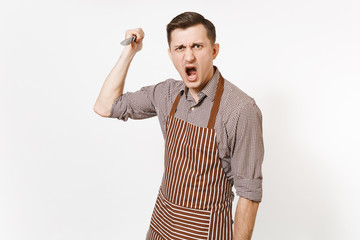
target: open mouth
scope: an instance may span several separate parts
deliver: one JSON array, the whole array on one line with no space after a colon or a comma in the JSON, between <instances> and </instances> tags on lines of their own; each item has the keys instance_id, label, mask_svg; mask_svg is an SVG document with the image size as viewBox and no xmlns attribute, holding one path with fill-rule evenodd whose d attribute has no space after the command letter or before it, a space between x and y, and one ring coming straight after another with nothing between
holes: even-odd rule
<instances>
[{"instance_id":1,"label":"open mouth","mask_svg":"<svg viewBox=\"0 0 360 240\"><path fill-rule=\"evenodd\" d=\"M197 71L196 67L186 67L185 70L187 77L188 80L193 81L195 80L197 75Z\"/></svg>"}]
</instances>

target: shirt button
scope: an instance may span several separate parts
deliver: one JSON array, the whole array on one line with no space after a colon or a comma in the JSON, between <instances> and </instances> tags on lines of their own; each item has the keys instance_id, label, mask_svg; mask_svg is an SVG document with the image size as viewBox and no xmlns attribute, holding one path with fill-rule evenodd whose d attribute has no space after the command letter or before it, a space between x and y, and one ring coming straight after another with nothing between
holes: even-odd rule
<instances>
[{"instance_id":1,"label":"shirt button","mask_svg":"<svg viewBox=\"0 0 360 240\"><path fill-rule=\"evenodd\" d=\"M194 111L194 107L192 107L191 110Z\"/></svg>"}]
</instances>

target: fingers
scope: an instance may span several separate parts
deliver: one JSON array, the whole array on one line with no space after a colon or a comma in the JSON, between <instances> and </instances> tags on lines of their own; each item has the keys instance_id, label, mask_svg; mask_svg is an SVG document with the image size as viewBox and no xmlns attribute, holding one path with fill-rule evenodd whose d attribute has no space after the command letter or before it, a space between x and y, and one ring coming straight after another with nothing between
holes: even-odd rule
<instances>
[{"instance_id":1,"label":"fingers","mask_svg":"<svg viewBox=\"0 0 360 240\"><path fill-rule=\"evenodd\" d=\"M143 39L145 35L144 31L140 28L134 28L136 29L131 29L126 31L125 37L128 38L134 35L136 36L136 41L134 42L139 43Z\"/></svg>"}]
</instances>

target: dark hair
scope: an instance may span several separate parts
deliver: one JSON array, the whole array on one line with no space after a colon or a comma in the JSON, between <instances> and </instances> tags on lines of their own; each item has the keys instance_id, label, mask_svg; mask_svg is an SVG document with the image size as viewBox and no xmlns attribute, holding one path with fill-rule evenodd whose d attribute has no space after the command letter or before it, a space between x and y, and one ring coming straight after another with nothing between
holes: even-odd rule
<instances>
[{"instance_id":1,"label":"dark hair","mask_svg":"<svg viewBox=\"0 0 360 240\"><path fill-rule=\"evenodd\" d=\"M194 26L198 24L202 24L205 28L207 31L207 35L211 43L214 44L216 40L216 32L215 27L212 22L211 22L207 19L204 18L201 14L194 12L185 12L181 14L180 14L171 20L171 21L167 26L167 37L168 43L170 46L171 39L171 35L172 31L178 28L186 29L186 28Z\"/></svg>"}]
</instances>

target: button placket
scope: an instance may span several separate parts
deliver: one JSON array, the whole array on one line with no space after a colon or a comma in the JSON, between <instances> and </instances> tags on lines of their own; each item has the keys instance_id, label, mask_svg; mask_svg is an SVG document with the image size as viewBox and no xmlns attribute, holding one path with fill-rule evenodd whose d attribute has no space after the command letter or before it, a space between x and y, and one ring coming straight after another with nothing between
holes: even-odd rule
<instances>
[{"instance_id":1,"label":"button placket","mask_svg":"<svg viewBox=\"0 0 360 240\"><path fill-rule=\"evenodd\" d=\"M192 123L193 121L194 116L195 104L193 103L189 106L188 110L188 114L189 118L188 116L188 121Z\"/></svg>"}]
</instances>

